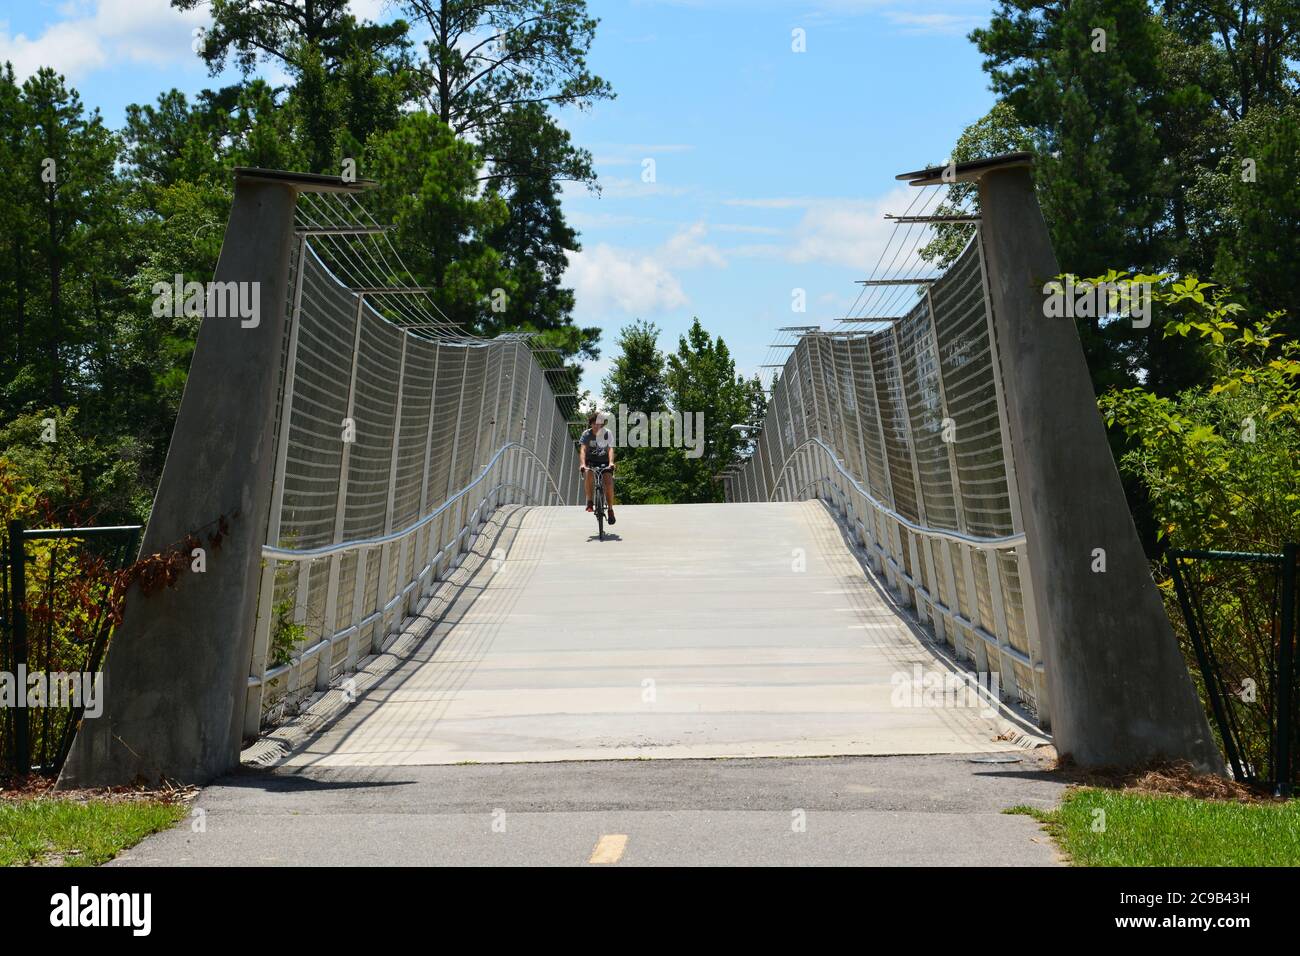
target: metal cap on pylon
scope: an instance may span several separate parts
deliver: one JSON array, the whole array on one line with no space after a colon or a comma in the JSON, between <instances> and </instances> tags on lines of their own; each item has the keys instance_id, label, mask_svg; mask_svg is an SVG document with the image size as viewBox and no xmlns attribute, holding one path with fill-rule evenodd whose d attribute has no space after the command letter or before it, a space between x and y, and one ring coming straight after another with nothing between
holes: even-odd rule
<instances>
[{"instance_id":1,"label":"metal cap on pylon","mask_svg":"<svg viewBox=\"0 0 1300 956\"><path fill-rule=\"evenodd\" d=\"M908 182L912 186L926 186L957 182L976 182L984 174L993 170L1020 167L1032 167L1034 163L1034 153L1026 151L1019 151L992 157L954 164L945 164L896 175L897 180ZM949 178L945 178L945 173L950 173Z\"/></svg>"},{"instance_id":2,"label":"metal cap on pylon","mask_svg":"<svg viewBox=\"0 0 1300 956\"><path fill-rule=\"evenodd\" d=\"M294 186L301 192L329 193L352 192L360 192L373 188L378 185L377 181L366 179L347 179L341 176L326 174L288 171L255 167L234 167L234 173L237 181L241 179L278 182Z\"/></svg>"}]
</instances>

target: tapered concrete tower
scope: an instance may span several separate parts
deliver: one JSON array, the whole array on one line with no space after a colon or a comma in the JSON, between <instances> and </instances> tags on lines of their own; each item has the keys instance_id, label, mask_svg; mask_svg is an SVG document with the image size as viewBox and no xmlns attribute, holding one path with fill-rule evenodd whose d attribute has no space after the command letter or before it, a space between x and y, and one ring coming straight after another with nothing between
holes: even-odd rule
<instances>
[{"instance_id":1,"label":"tapered concrete tower","mask_svg":"<svg viewBox=\"0 0 1300 956\"><path fill-rule=\"evenodd\" d=\"M900 175L917 186L956 180L978 183L982 221L980 227L1022 515L1050 697L1051 724L1058 752L1084 766L1133 765L1161 758L1186 760L1204 770L1224 773L1222 760L1184 662L1136 532L1098 410L1077 327L1070 318L1045 318L1043 285L1061 273L1032 183L1033 154L1016 154Z\"/></svg>"},{"instance_id":2,"label":"tapered concrete tower","mask_svg":"<svg viewBox=\"0 0 1300 956\"><path fill-rule=\"evenodd\" d=\"M205 571L183 573L175 587L144 594L137 585L128 592L123 622L112 639L104 668L103 715L83 721L58 782L61 787L110 785L164 779L201 784L238 765L261 562L271 496L276 408L287 325L290 260L295 241L294 208L301 192L356 191L369 184L345 182L337 177L253 169L237 169L233 204L214 278L256 304L256 319L214 314L212 298L203 318L157 495L142 543L141 555L174 552L193 533L204 550ZM219 543L209 540L223 517L226 529Z\"/></svg>"}]
</instances>

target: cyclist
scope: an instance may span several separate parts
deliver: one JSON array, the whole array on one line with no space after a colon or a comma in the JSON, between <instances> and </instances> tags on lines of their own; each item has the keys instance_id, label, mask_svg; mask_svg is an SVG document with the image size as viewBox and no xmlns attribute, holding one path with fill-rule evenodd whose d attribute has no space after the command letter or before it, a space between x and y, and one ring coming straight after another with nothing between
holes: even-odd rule
<instances>
[{"instance_id":1,"label":"cyclist","mask_svg":"<svg viewBox=\"0 0 1300 956\"><path fill-rule=\"evenodd\" d=\"M583 476L586 496L586 512L594 511L593 488L594 468L607 465L608 469L603 474L604 489L608 505L608 522L612 527L616 522L614 507L615 503L613 477L615 458L612 436L606 425L607 418L603 413L593 412L588 417L588 428L582 434L579 440L580 472Z\"/></svg>"}]
</instances>

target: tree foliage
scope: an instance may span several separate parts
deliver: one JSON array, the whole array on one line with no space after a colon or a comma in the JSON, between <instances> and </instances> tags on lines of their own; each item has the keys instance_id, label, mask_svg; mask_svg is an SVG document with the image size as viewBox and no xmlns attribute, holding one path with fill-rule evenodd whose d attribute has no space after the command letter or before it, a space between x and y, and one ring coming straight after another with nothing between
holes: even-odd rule
<instances>
[{"instance_id":1,"label":"tree foliage","mask_svg":"<svg viewBox=\"0 0 1300 956\"><path fill-rule=\"evenodd\" d=\"M90 494L105 521L143 519L160 474L198 330L195 317L153 314L154 284L211 280L221 246L236 166L341 173L344 159L356 160L359 174L382 183L368 200L377 219L395 224L391 238L417 284L433 286L438 307L463 330L488 337L515 330L531 332L574 370L576 359L597 357L599 330L573 323L574 293L562 285L568 254L581 246L560 205L560 186L567 179L595 185L590 155L574 144L554 113L613 95L584 65L596 24L582 1L411 4L413 17L375 24L354 15L344 0L172 0L178 10L206 9L211 17L195 48L214 76L233 65L238 82L190 96L172 88L151 103L129 105L121 131L110 130L58 73L46 68L20 84L8 64L0 70L0 166L12 175L9 199L0 210L0 426L23 467L42 467L26 447L31 423L53 415L80 460L103 470L107 485L69 486L66 494ZM430 24L446 26L445 40L416 47L412 32ZM288 80L280 87L256 75L267 64ZM446 96L431 94L435 77L453 79Z\"/></svg>"},{"instance_id":2,"label":"tree foliage","mask_svg":"<svg viewBox=\"0 0 1300 956\"><path fill-rule=\"evenodd\" d=\"M1275 332L1270 321L1242 322L1245 309L1224 290L1193 278L1167 282L1154 294L1178 315L1165 326L1164 335L1200 339L1209 346L1213 372L1206 383L1166 397L1144 388L1115 389L1102 396L1101 407L1108 423L1123 433L1124 447L1119 467L1146 487L1160 535L1180 547L1251 551L1278 551L1283 543L1300 537L1300 344Z\"/></svg>"},{"instance_id":3,"label":"tree foliage","mask_svg":"<svg viewBox=\"0 0 1300 956\"><path fill-rule=\"evenodd\" d=\"M1296 182L1297 54L1300 50L1300 5L1286 0L1000 0L988 26L972 33L1000 102L994 114L967 130L975 138L1001 108L1009 110L1037 153L1037 190L1062 269L1073 274L1095 275L1112 266L1128 271L1207 276L1234 289L1254 319L1263 319L1266 309L1284 309L1276 327L1294 337L1300 329L1293 270L1277 268L1293 256L1300 210ZM1202 342L1162 336L1157 325L1141 337L1095 318L1080 330L1097 391L1142 381L1168 396L1201 380L1207 371ZM1248 181L1243 176L1243 162L1254 159L1258 176ZM936 257L951 255L951 242L931 248Z\"/></svg>"},{"instance_id":4,"label":"tree foliage","mask_svg":"<svg viewBox=\"0 0 1300 956\"><path fill-rule=\"evenodd\" d=\"M629 503L714 502L723 500L723 486L716 476L748 453L746 439L731 426L759 422L765 410L765 397L758 378L746 379L736 373L734 360L723 339L710 336L697 317L674 353L666 355L658 347L659 329L651 323L638 322L623 328L618 341L620 352L603 384L604 397L611 414L671 412L694 423L703 418L703 431L692 433L699 455L684 447L618 447L619 495Z\"/></svg>"}]
</instances>

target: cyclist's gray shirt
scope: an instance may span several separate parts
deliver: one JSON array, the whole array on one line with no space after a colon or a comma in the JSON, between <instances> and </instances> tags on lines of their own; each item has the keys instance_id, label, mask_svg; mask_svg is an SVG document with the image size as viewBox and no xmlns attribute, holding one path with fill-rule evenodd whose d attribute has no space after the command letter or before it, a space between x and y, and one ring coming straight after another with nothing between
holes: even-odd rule
<instances>
[{"instance_id":1,"label":"cyclist's gray shirt","mask_svg":"<svg viewBox=\"0 0 1300 956\"><path fill-rule=\"evenodd\" d=\"M598 436L589 428L583 432L579 440L579 444L586 447L586 460L588 464L601 464L608 463L609 448L612 443L612 438L608 428L603 428Z\"/></svg>"}]
</instances>

